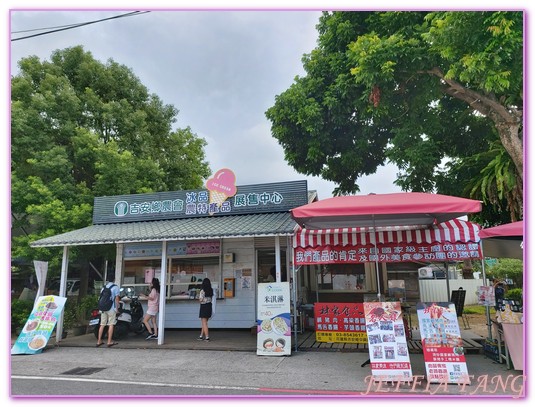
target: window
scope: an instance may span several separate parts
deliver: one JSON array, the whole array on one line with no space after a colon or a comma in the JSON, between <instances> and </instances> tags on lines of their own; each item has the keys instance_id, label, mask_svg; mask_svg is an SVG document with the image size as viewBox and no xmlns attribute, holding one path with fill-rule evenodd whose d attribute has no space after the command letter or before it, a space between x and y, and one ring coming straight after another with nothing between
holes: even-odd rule
<instances>
[{"instance_id":1,"label":"window","mask_svg":"<svg viewBox=\"0 0 535 407\"><path fill-rule=\"evenodd\" d=\"M261 283L272 282L276 281L276 264L275 249L257 249L258 269L258 282ZM281 266L281 281L283 282L288 281L287 271L286 264L286 249L281 248L280 256Z\"/></svg>"},{"instance_id":2,"label":"window","mask_svg":"<svg viewBox=\"0 0 535 407\"><path fill-rule=\"evenodd\" d=\"M136 295L142 294L148 294L149 284L153 276L159 279L162 286L161 275L161 259L147 259L145 260L129 260L124 262L124 274L122 286L125 287L133 287Z\"/></svg>"},{"instance_id":3,"label":"window","mask_svg":"<svg viewBox=\"0 0 535 407\"><path fill-rule=\"evenodd\" d=\"M352 291L363 291L366 287L366 281L365 264L331 264L323 266L317 276L318 289L323 290Z\"/></svg>"},{"instance_id":4,"label":"window","mask_svg":"<svg viewBox=\"0 0 535 407\"><path fill-rule=\"evenodd\" d=\"M220 272L219 257L204 257L202 258L177 258L171 259L170 272L169 288L167 297L179 299L193 299L197 298L201 288L201 283L204 278L209 278L212 284L212 288L216 291L219 286Z\"/></svg>"},{"instance_id":5,"label":"window","mask_svg":"<svg viewBox=\"0 0 535 407\"><path fill-rule=\"evenodd\" d=\"M210 279L212 283L212 287L217 288L219 284L219 257L213 257L185 258L168 258L168 278L165 291L167 298L184 299L195 299L198 295L202 281L206 277ZM153 277L158 278L163 288L161 273L161 259L145 259L143 260L127 260L124 264L124 271L123 286L133 287L137 296L141 293L148 294L149 285Z\"/></svg>"}]
</instances>

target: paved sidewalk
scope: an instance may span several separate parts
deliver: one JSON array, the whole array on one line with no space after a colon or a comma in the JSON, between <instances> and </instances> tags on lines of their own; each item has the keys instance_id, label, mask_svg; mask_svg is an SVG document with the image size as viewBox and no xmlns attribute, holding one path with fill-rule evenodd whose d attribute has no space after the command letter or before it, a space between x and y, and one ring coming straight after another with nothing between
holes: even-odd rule
<instances>
[{"instance_id":1,"label":"paved sidewalk","mask_svg":"<svg viewBox=\"0 0 535 407\"><path fill-rule=\"evenodd\" d=\"M47 366L46 377L63 377L68 370L97 366L106 368L89 376L96 379L100 378L139 381L141 377L151 377L167 386L188 386L217 385L223 388L233 386L241 391L267 393L277 395L344 395L348 397L425 396L452 396L461 397L488 396L523 397L523 376L521 371L508 370L504 364L498 364L481 354L466 355L468 370L473 379L470 386L428 384L425 378L425 368L422 354L411 354L411 364L415 381L410 384L370 383L370 365L360 367L368 358L368 353L363 351L323 350L305 350L293 351L291 356L256 356L256 336L247 331L239 330L211 330L211 342L197 341L198 330L165 330L165 344L159 346L156 341L133 336L123 339L113 348L95 348L96 340L93 334L67 338L54 347L53 340L41 355L17 355L12 357L12 375L43 375L42 367ZM211 360L210 367L201 365L198 360ZM146 360L152 360L148 372ZM124 362L128 360L128 370L124 369ZM102 355L107 355L103 363Z\"/></svg>"}]
</instances>

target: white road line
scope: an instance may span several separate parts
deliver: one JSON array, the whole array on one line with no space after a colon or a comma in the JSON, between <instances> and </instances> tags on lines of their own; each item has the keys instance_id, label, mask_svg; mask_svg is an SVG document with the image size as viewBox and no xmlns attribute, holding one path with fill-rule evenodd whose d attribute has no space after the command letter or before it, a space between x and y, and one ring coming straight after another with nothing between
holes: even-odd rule
<instances>
[{"instance_id":1,"label":"white road line","mask_svg":"<svg viewBox=\"0 0 535 407\"><path fill-rule=\"evenodd\" d=\"M189 384L160 383L146 382L139 382L115 380L83 378L57 377L27 376L22 376L12 375L10 379L29 380L41 380L75 382L100 383L116 384L137 385L160 387L189 388L205 389L224 390L248 390L259 391L259 387L235 386L223 386L211 385Z\"/></svg>"}]
</instances>

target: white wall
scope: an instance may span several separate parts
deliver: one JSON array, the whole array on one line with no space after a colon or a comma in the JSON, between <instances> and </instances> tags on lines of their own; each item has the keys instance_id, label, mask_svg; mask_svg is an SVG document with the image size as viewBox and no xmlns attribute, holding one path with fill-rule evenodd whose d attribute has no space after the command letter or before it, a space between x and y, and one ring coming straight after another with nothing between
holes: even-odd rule
<instances>
[{"instance_id":1,"label":"white wall","mask_svg":"<svg viewBox=\"0 0 535 407\"><path fill-rule=\"evenodd\" d=\"M465 305L472 305L477 304L478 299L476 293L478 287L483 285L483 279L461 279L449 280L450 293L448 295L446 280L442 279L437 280L433 279L426 280L424 279L419 280L420 298L422 302L448 302L452 290L457 290L461 287L466 290Z\"/></svg>"},{"instance_id":2,"label":"white wall","mask_svg":"<svg viewBox=\"0 0 535 407\"><path fill-rule=\"evenodd\" d=\"M222 244L222 253L235 253L235 263L222 263L222 278L235 278L235 270L252 269L252 280L251 289L241 289L241 279L236 279L235 297L217 300L216 313L209 322L209 328L249 328L256 325L256 290L257 284L256 277L254 239L232 239L224 240ZM200 328L199 310L200 306L198 301L188 300L171 301L166 303L166 328ZM220 288L220 297L223 297L223 281L217 281Z\"/></svg>"}]
</instances>

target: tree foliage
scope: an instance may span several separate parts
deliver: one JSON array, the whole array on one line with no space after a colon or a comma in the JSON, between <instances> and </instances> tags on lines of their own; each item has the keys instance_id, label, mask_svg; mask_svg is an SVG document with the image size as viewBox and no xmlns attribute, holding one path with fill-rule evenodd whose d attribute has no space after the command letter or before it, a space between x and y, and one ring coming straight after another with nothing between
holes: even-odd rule
<instances>
[{"instance_id":1,"label":"tree foliage","mask_svg":"<svg viewBox=\"0 0 535 407\"><path fill-rule=\"evenodd\" d=\"M523 12L324 12L318 25L319 36L316 48L302 58L306 76L296 77L291 87L276 97L275 104L265 113L272 124L272 134L283 147L287 161L299 172L321 176L338 184L335 194L359 192L358 178L376 172L378 166L391 162L400 169L396 183L404 190L423 191L438 190L453 169L443 164L453 162L457 171L465 171L464 160L471 159L475 163L474 156L485 153L499 145L503 147L512 166L508 167L508 175L513 174L516 185L522 185L523 173L522 151ZM519 192L508 182L495 186L509 211L519 213L518 201L505 196L512 191ZM498 178L490 179L487 167L496 163L479 158L476 167L470 169L471 176L501 182ZM478 190L491 205L497 201L487 195L489 188L483 187L464 191L466 197ZM465 185L457 185L457 195L461 195ZM466 178L467 174L450 174Z\"/></svg>"},{"instance_id":2,"label":"tree foliage","mask_svg":"<svg viewBox=\"0 0 535 407\"><path fill-rule=\"evenodd\" d=\"M522 260L516 259L511 259L503 258L497 260L496 264L488 269L488 273L490 278L501 280L505 280L507 278L512 279L516 287L523 288L523 264Z\"/></svg>"},{"instance_id":3,"label":"tree foliage","mask_svg":"<svg viewBox=\"0 0 535 407\"><path fill-rule=\"evenodd\" d=\"M130 69L111 60L104 63L95 60L91 53L79 46L53 52L50 61L42 61L33 56L19 60L20 73L11 79L11 155L12 161L11 174L13 227L12 256L18 258L52 260L58 249L29 249L29 242L44 237L91 225L93 198L98 196L200 188L210 172L203 150L206 143L188 128L172 130L178 111L171 105L164 104L157 95L151 94Z\"/></svg>"}]
</instances>

